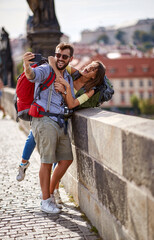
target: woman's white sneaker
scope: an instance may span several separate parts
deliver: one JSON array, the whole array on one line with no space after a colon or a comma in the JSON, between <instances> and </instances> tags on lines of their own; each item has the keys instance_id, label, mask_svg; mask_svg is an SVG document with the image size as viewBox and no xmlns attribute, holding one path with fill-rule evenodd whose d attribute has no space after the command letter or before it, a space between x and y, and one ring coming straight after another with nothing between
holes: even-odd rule
<instances>
[{"instance_id":1,"label":"woman's white sneaker","mask_svg":"<svg viewBox=\"0 0 154 240\"><path fill-rule=\"evenodd\" d=\"M56 199L55 198L54 194L50 194L51 201L55 204L56 204L57 207L61 209L62 208L62 204L57 203Z\"/></svg>"},{"instance_id":2,"label":"woman's white sneaker","mask_svg":"<svg viewBox=\"0 0 154 240\"><path fill-rule=\"evenodd\" d=\"M18 181L22 181L25 177L25 173L30 164L30 163L28 160L26 165L22 164L24 165L19 165L19 171L17 176L16 177L17 182Z\"/></svg>"},{"instance_id":3,"label":"woman's white sneaker","mask_svg":"<svg viewBox=\"0 0 154 240\"><path fill-rule=\"evenodd\" d=\"M55 188L54 193L55 200L57 204L61 204L62 202L59 191L60 190L56 189Z\"/></svg>"},{"instance_id":4,"label":"woman's white sneaker","mask_svg":"<svg viewBox=\"0 0 154 240\"><path fill-rule=\"evenodd\" d=\"M52 203L53 203L58 207L56 208L62 209L62 204L58 204L55 200L55 198L53 194L50 195L50 196ZM40 199L44 199L42 197L42 191L40 194Z\"/></svg>"},{"instance_id":5,"label":"woman's white sneaker","mask_svg":"<svg viewBox=\"0 0 154 240\"><path fill-rule=\"evenodd\" d=\"M56 214L61 212L62 211L58 208L57 207L54 203L53 203L51 198L47 198L49 199L43 200L41 202L41 210L47 213L52 213Z\"/></svg>"}]
</instances>

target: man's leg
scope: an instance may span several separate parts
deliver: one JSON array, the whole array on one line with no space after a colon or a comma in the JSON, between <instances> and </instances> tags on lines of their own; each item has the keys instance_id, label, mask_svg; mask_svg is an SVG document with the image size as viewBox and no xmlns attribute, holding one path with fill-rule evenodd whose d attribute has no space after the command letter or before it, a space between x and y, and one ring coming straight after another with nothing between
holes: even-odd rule
<instances>
[{"instance_id":1,"label":"man's leg","mask_svg":"<svg viewBox=\"0 0 154 240\"><path fill-rule=\"evenodd\" d=\"M51 172L52 164L41 163L40 171L39 174L40 180L40 184L42 192L42 196L43 200L45 200L49 198L50 198L50 182Z\"/></svg>"},{"instance_id":2,"label":"man's leg","mask_svg":"<svg viewBox=\"0 0 154 240\"><path fill-rule=\"evenodd\" d=\"M71 164L73 160L62 160L58 162L58 166L55 167L57 168L55 168L51 178L50 185L50 194L53 194L54 191L57 183L58 183L65 173L68 168Z\"/></svg>"}]
</instances>

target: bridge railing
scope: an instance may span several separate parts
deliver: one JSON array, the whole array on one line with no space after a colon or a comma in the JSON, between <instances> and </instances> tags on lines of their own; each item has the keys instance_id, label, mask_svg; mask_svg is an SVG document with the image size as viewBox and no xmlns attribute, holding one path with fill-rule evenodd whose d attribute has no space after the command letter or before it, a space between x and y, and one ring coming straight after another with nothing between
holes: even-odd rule
<instances>
[{"instance_id":1,"label":"bridge railing","mask_svg":"<svg viewBox=\"0 0 154 240\"><path fill-rule=\"evenodd\" d=\"M69 124L69 132L71 139L74 158L73 164L70 167L62 180L66 190L70 193L91 222L98 230L104 240L154 240L154 121L147 119L104 111L96 108L97 109L89 109L76 112ZM15 119L16 116L13 104L13 90L5 88L3 96L3 103L10 116ZM28 132L30 127L26 122L20 122L25 128Z\"/></svg>"}]
</instances>

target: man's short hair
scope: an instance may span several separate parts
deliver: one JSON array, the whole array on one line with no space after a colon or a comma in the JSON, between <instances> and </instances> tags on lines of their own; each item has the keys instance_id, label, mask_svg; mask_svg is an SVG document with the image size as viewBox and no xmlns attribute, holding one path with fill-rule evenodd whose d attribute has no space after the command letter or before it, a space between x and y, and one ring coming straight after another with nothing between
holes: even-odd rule
<instances>
[{"instance_id":1,"label":"man's short hair","mask_svg":"<svg viewBox=\"0 0 154 240\"><path fill-rule=\"evenodd\" d=\"M70 51L70 57L72 57L74 52L74 49L72 45L68 43L62 42L56 46L56 50L60 49L61 50L69 49Z\"/></svg>"}]
</instances>

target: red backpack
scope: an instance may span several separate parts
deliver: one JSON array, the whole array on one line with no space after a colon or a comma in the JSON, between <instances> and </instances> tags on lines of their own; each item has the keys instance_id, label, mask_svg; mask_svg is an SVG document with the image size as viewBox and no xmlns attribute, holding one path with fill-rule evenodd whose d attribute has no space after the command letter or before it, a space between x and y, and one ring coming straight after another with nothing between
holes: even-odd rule
<instances>
[{"instance_id":1,"label":"red backpack","mask_svg":"<svg viewBox=\"0 0 154 240\"><path fill-rule=\"evenodd\" d=\"M24 71L18 78L17 81L16 92L14 100L15 102L15 106L17 113L17 122L19 117L21 120L29 121L31 120L31 116L36 117L41 117L45 116L39 113L40 111L45 112L44 108L43 108L35 102L34 95L35 83L30 82L27 78L26 78L25 73ZM47 89L53 82L54 81L56 77L54 72L50 72L50 73L47 79L41 84L40 85L40 92ZM37 66L41 65L41 63L37 63L30 66L33 68L37 67Z\"/></svg>"}]
</instances>

